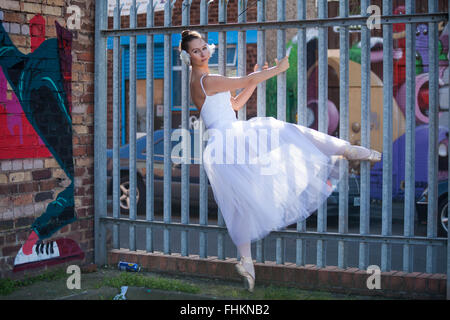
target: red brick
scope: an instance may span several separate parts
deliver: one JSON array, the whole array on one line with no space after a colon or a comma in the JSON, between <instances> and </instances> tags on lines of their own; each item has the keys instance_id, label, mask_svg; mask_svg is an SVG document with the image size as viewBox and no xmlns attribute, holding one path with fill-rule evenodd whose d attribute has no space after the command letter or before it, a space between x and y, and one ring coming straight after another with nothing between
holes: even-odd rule
<instances>
[{"instance_id":1,"label":"red brick","mask_svg":"<svg viewBox=\"0 0 450 320\"><path fill-rule=\"evenodd\" d=\"M353 277L354 287L357 289L368 290L367 285L367 279L369 276L365 270L359 270L355 272Z\"/></svg>"},{"instance_id":2,"label":"red brick","mask_svg":"<svg viewBox=\"0 0 450 320\"><path fill-rule=\"evenodd\" d=\"M390 290L391 288L391 281L392 275L396 273L398 271L393 271L383 272L382 270L381 275L381 289L385 289Z\"/></svg>"},{"instance_id":3,"label":"red brick","mask_svg":"<svg viewBox=\"0 0 450 320\"><path fill-rule=\"evenodd\" d=\"M218 269L217 271L219 275L223 278L228 278L228 279L232 278L237 278L239 277L235 269L235 264L237 263L237 259L233 258L229 258L224 260L219 260L222 262L218 265ZM257 264L255 264L255 276L258 277L256 274L258 274L258 268L259 268Z\"/></svg>"},{"instance_id":4,"label":"red brick","mask_svg":"<svg viewBox=\"0 0 450 320\"><path fill-rule=\"evenodd\" d=\"M320 268L318 271L318 283L320 287L328 287L329 285L329 271L325 270L325 268Z\"/></svg>"},{"instance_id":5,"label":"red brick","mask_svg":"<svg viewBox=\"0 0 450 320\"><path fill-rule=\"evenodd\" d=\"M149 263L148 268L151 270L160 270L160 260L163 258L162 255L152 254L148 260Z\"/></svg>"},{"instance_id":6,"label":"red brick","mask_svg":"<svg viewBox=\"0 0 450 320\"><path fill-rule=\"evenodd\" d=\"M30 204L33 202L33 194L31 193L26 194L18 195L14 200L14 206L20 206Z\"/></svg>"},{"instance_id":7,"label":"red brick","mask_svg":"<svg viewBox=\"0 0 450 320\"><path fill-rule=\"evenodd\" d=\"M406 290L406 284L405 279L406 273L401 271L398 271L392 275L391 278L391 285L390 289L393 290L398 291L402 291Z\"/></svg>"},{"instance_id":8,"label":"red brick","mask_svg":"<svg viewBox=\"0 0 450 320\"><path fill-rule=\"evenodd\" d=\"M199 259L198 255L193 255L187 264L187 269L188 273L192 274L196 274L198 269L198 263L197 263Z\"/></svg>"},{"instance_id":9,"label":"red brick","mask_svg":"<svg viewBox=\"0 0 450 320\"><path fill-rule=\"evenodd\" d=\"M197 271L199 275L207 275L207 261L204 259L201 258L197 260Z\"/></svg>"},{"instance_id":10,"label":"red brick","mask_svg":"<svg viewBox=\"0 0 450 320\"><path fill-rule=\"evenodd\" d=\"M32 172L32 174L33 180L37 180L48 179L51 177L51 170L47 169L42 169L44 170L36 170Z\"/></svg>"},{"instance_id":11,"label":"red brick","mask_svg":"<svg viewBox=\"0 0 450 320\"><path fill-rule=\"evenodd\" d=\"M447 287L447 279L445 275L442 275L442 277L439 284L439 292L440 294L445 296L446 295Z\"/></svg>"},{"instance_id":12,"label":"red brick","mask_svg":"<svg viewBox=\"0 0 450 320\"><path fill-rule=\"evenodd\" d=\"M422 274L419 272L411 272L413 273L408 273L405 277L405 290L410 291L415 291L416 283L417 281L417 277Z\"/></svg>"},{"instance_id":13,"label":"red brick","mask_svg":"<svg viewBox=\"0 0 450 320\"><path fill-rule=\"evenodd\" d=\"M343 270L340 275L341 279L341 283L343 287L348 288L353 288L353 276L354 272L353 271Z\"/></svg>"},{"instance_id":14,"label":"red brick","mask_svg":"<svg viewBox=\"0 0 450 320\"><path fill-rule=\"evenodd\" d=\"M187 268L188 258L184 257L181 257L176 260L177 266L177 271L182 273L186 273L187 272Z\"/></svg>"},{"instance_id":15,"label":"red brick","mask_svg":"<svg viewBox=\"0 0 450 320\"><path fill-rule=\"evenodd\" d=\"M96 272L97 270L97 265L92 263L90 263L90 264L82 266L81 269L82 273L89 273Z\"/></svg>"},{"instance_id":16,"label":"red brick","mask_svg":"<svg viewBox=\"0 0 450 320\"><path fill-rule=\"evenodd\" d=\"M317 287L319 283L318 275L318 271L320 268L316 267L318 266L312 265L313 266L306 265L302 273L300 273L303 279L302 281L306 286L311 287Z\"/></svg>"},{"instance_id":17,"label":"red brick","mask_svg":"<svg viewBox=\"0 0 450 320\"><path fill-rule=\"evenodd\" d=\"M256 275L256 270L255 273L255 277L257 276L259 280L272 281L273 277L272 272L273 267L275 264L275 262L271 261L267 261L263 264L259 264L259 270L258 275Z\"/></svg>"},{"instance_id":18,"label":"red brick","mask_svg":"<svg viewBox=\"0 0 450 320\"><path fill-rule=\"evenodd\" d=\"M93 51L91 52L87 51L89 52L82 52L77 54L77 60L80 61L85 61L94 62L94 55Z\"/></svg>"},{"instance_id":19,"label":"red brick","mask_svg":"<svg viewBox=\"0 0 450 320\"><path fill-rule=\"evenodd\" d=\"M296 272L297 268L296 264L292 263L287 263L285 264L284 273L284 281L288 283L294 283L296 279Z\"/></svg>"},{"instance_id":20,"label":"red brick","mask_svg":"<svg viewBox=\"0 0 450 320\"><path fill-rule=\"evenodd\" d=\"M275 281L281 283L281 282L285 282L285 266L282 264L274 264L272 267L272 281Z\"/></svg>"},{"instance_id":21,"label":"red brick","mask_svg":"<svg viewBox=\"0 0 450 320\"><path fill-rule=\"evenodd\" d=\"M215 278L218 274L218 266L219 266L221 262L217 258L213 258L209 260L206 267L207 267L207 274L210 276L214 276Z\"/></svg>"},{"instance_id":22,"label":"red brick","mask_svg":"<svg viewBox=\"0 0 450 320\"><path fill-rule=\"evenodd\" d=\"M329 277L328 275L329 281L329 285L335 287L341 287L342 283L342 273L343 275L344 271L337 268L336 269L327 271L329 272Z\"/></svg>"},{"instance_id":23,"label":"red brick","mask_svg":"<svg viewBox=\"0 0 450 320\"><path fill-rule=\"evenodd\" d=\"M414 290L415 291L421 293L426 293L428 286L428 282L429 274L423 273L421 273L421 274L417 276L415 285Z\"/></svg>"},{"instance_id":24,"label":"red brick","mask_svg":"<svg viewBox=\"0 0 450 320\"><path fill-rule=\"evenodd\" d=\"M175 272L177 271L177 265L176 261L177 257L171 256L165 256L165 257L167 261L166 267L166 271Z\"/></svg>"},{"instance_id":25,"label":"red brick","mask_svg":"<svg viewBox=\"0 0 450 320\"><path fill-rule=\"evenodd\" d=\"M49 191L53 190L57 187L57 183L56 180L44 180L39 182L39 191Z\"/></svg>"},{"instance_id":26,"label":"red brick","mask_svg":"<svg viewBox=\"0 0 450 320\"><path fill-rule=\"evenodd\" d=\"M25 14L20 12L16 12L4 11L4 22L11 22L20 23L18 24L26 23L26 16Z\"/></svg>"},{"instance_id":27,"label":"red brick","mask_svg":"<svg viewBox=\"0 0 450 320\"><path fill-rule=\"evenodd\" d=\"M108 252L108 263L111 264L117 264L119 261L119 255L117 254L117 250L110 250L112 251Z\"/></svg>"},{"instance_id":28,"label":"red brick","mask_svg":"<svg viewBox=\"0 0 450 320\"><path fill-rule=\"evenodd\" d=\"M13 256L17 255L17 254L21 247L21 244L17 245L4 247L2 249L2 255L5 257L9 256Z\"/></svg>"}]
</instances>

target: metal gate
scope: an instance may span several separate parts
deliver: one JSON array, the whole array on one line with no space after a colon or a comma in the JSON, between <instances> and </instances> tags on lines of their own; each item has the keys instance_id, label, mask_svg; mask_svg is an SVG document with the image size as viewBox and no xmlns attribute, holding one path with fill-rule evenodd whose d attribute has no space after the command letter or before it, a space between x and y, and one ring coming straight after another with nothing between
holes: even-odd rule
<instances>
[{"instance_id":1,"label":"metal gate","mask_svg":"<svg viewBox=\"0 0 450 320\"><path fill-rule=\"evenodd\" d=\"M171 90L182 90L182 128L189 130L189 68L183 64L181 88L171 88L172 35L188 27L204 34L207 38L208 32L218 32L218 61L220 74L226 74L226 31L238 31L238 76L246 76L246 30L258 30L257 62L261 67L266 59L265 31L271 29L277 30L277 55L279 59L286 55L286 29L297 29L298 56L297 75L297 104L298 124L306 125L306 93L307 87L306 46L306 28L318 28L318 63L319 77L318 94L319 131L325 132L327 127L328 63L328 27L339 26L340 43L339 138L349 140L349 27L358 25L361 29L361 146L370 147L370 50L369 0L361 0L360 15L350 17L348 1L339 1L339 17L327 18L327 0L318 0L318 19L306 19L306 1L297 0L297 20L286 20L286 0L277 0L277 21L266 21L266 0L257 0L257 22L246 22L247 0L238 0L238 23L227 23L227 0L219 0L218 24L208 24L208 6L212 1L201 0L200 25L190 25L190 9L192 0L182 0L182 26L172 26L172 10L176 0L164 2L164 27L154 27L154 1L147 6L147 26L137 28L137 8L134 0L130 10L130 28L120 29L120 0L115 1L113 30L107 27L107 0L100 0L96 2L95 41L95 260L99 265L107 262L107 227L112 226L112 248L121 248L120 226L128 231L128 248L132 251L139 249L151 252L157 250L156 232L162 232L161 245L163 254L170 254L177 250L183 257L192 254L192 234L198 235L198 255L205 259L211 249L219 259L226 259L225 245L229 240L224 221L219 210L217 224L208 222L208 184L206 175L201 164L199 180L199 221L191 223L189 208L189 163L181 163L181 221L174 221L172 213L171 180ZM447 276L447 296L450 296L450 265L448 239L437 237L436 220L438 189L437 170L438 98L438 22L448 21L449 12L438 12L438 0L428 0L429 13L416 15L414 1L406 1L406 15L393 15L391 0L383 0L377 21L382 25L383 43L383 132L392 133L393 89L393 23L406 23L406 93L405 191L402 234L392 234L392 134L383 134L383 158L382 219L381 232L376 234L370 231L370 163L361 162L359 232L349 232L348 209L348 167L342 171L344 178L339 187L338 229L332 232L327 229L327 203L318 209L316 230L307 230L305 222L298 222L296 229L286 229L274 232L267 238L256 243L256 261L266 262L268 248L272 249L277 264L284 264L287 248L295 250L295 264L305 265L308 250L313 250L317 267L333 265L343 268L349 266L349 255L358 256L357 267L365 270L371 263L369 253L375 249L378 253L376 264L381 266L381 271L391 271L393 255L402 254L402 271L414 272L414 259L425 259L427 273L437 273L437 255L447 255L442 267ZM429 48L429 90L428 211L426 236L417 236L414 231L415 203L415 134L415 120L413 116L415 105L415 24L419 22L428 24ZM162 219L155 218L154 199L154 100L153 55L154 37L157 33L164 35L164 206ZM138 35L146 35L146 93L147 101L146 126L147 130L145 170L146 192L146 207L145 218L137 219L136 194L137 190L136 141L136 39ZM121 217L119 203L120 164L119 159L119 127L120 89L120 36L129 36L129 181L130 205L128 217ZM112 210L108 209L107 192L107 37L113 37L113 103ZM277 76L277 119L286 120L286 73ZM257 116L266 116L266 83L260 83L257 92ZM238 118L245 121L245 107L238 112ZM327 248L332 244L337 254L327 255ZM212 236L217 246L208 249L208 241ZM424 248L420 258L415 249L420 247ZM138 235L142 230L142 240L137 241ZM174 232L179 238L175 247Z\"/></svg>"}]
</instances>

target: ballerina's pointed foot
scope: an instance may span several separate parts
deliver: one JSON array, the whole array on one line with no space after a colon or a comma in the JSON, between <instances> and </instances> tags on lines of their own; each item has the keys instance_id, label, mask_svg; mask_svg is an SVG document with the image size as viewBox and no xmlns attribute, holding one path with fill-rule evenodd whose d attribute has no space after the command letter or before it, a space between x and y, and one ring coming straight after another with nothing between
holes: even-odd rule
<instances>
[{"instance_id":1,"label":"ballerina's pointed foot","mask_svg":"<svg viewBox=\"0 0 450 320\"><path fill-rule=\"evenodd\" d=\"M243 279L245 287L249 292L253 293L254 289L255 279L245 268L241 260L238 264L235 265L236 270L238 273Z\"/></svg>"},{"instance_id":2,"label":"ballerina's pointed foot","mask_svg":"<svg viewBox=\"0 0 450 320\"><path fill-rule=\"evenodd\" d=\"M377 151L372 149L368 149L364 147L352 145L351 145L349 146L348 146L344 153L344 157L348 160L365 160L373 162L377 162L381 161L381 153Z\"/></svg>"}]
</instances>

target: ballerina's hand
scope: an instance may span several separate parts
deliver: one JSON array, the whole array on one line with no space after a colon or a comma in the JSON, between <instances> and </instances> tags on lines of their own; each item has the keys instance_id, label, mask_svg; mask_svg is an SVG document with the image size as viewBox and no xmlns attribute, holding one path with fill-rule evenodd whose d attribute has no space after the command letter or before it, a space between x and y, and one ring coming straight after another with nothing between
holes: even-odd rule
<instances>
[{"instance_id":1,"label":"ballerina's hand","mask_svg":"<svg viewBox=\"0 0 450 320\"><path fill-rule=\"evenodd\" d=\"M266 61L264 66L261 68L264 70L268 69L268 62ZM255 64L254 68L254 72L257 72L259 68L259 65L257 64Z\"/></svg>"},{"instance_id":2,"label":"ballerina's hand","mask_svg":"<svg viewBox=\"0 0 450 320\"><path fill-rule=\"evenodd\" d=\"M236 108L240 107L239 106L236 99L234 98L236 97L231 96L230 101L233 109L236 110Z\"/></svg>"},{"instance_id":3,"label":"ballerina's hand","mask_svg":"<svg viewBox=\"0 0 450 320\"><path fill-rule=\"evenodd\" d=\"M280 71L281 72L285 72L289 67L289 61L288 56L286 56L280 61L279 62L277 58L275 58L276 66Z\"/></svg>"}]
</instances>

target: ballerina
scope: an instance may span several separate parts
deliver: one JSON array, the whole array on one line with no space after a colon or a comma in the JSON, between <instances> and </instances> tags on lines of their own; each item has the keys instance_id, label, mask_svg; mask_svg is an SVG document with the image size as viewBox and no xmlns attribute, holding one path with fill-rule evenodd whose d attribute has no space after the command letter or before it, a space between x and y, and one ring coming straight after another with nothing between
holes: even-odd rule
<instances>
[{"instance_id":1,"label":"ballerina","mask_svg":"<svg viewBox=\"0 0 450 320\"><path fill-rule=\"evenodd\" d=\"M243 279L247 289L253 293L255 281L255 274L251 251L251 243L266 237L272 230L278 230L305 219L324 203L339 182L339 164L344 160L358 160L381 161L381 154L374 150L352 145L348 142L307 127L278 120L272 117L254 117L248 120L238 120L235 113L245 105L259 83L286 71L289 67L288 56L276 62L276 66L268 68L267 64L259 72L256 64L254 72L246 76L230 77L209 73L208 62L214 50L214 45L209 45L198 32L184 29L179 47L181 60L191 66L190 89L192 100L198 108L208 133L208 140L202 156L203 165L213 191L214 197L220 209L232 241L237 247L241 259L236 265L236 269ZM230 92L239 89L243 89L235 98ZM236 140L243 142L235 144ZM266 140L270 140L270 147Z\"/></svg>"}]
</instances>

